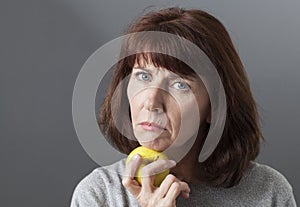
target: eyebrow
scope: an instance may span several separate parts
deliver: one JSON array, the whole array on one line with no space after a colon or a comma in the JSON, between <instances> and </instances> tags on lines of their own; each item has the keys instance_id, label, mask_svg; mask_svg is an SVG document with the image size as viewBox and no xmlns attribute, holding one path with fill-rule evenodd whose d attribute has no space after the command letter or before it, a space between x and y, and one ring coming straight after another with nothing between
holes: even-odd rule
<instances>
[{"instance_id":1,"label":"eyebrow","mask_svg":"<svg viewBox=\"0 0 300 207\"><path fill-rule=\"evenodd\" d=\"M147 71L148 73L152 73L153 69L150 69L142 67L133 67L133 69L138 69Z\"/></svg>"}]
</instances>

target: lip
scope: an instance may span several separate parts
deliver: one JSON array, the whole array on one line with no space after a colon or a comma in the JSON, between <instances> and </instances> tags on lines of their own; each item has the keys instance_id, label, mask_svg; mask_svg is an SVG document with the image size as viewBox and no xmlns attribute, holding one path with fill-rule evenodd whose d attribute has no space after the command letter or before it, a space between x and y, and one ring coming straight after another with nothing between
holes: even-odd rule
<instances>
[{"instance_id":1,"label":"lip","mask_svg":"<svg viewBox=\"0 0 300 207\"><path fill-rule=\"evenodd\" d=\"M153 122L142 122L138 125L142 125L141 126L144 130L151 131L158 131L167 130L162 126L160 126L160 125Z\"/></svg>"}]
</instances>

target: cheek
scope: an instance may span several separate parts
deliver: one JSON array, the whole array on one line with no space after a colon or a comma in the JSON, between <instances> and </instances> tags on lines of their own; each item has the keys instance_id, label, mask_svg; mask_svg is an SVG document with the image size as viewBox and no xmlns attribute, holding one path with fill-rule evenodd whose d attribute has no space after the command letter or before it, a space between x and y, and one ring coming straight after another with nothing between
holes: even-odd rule
<instances>
[{"instance_id":1,"label":"cheek","mask_svg":"<svg viewBox=\"0 0 300 207\"><path fill-rule=\"evenodd\" d=\"M136 93L132 96L128 96L130 109L131 113L132 124L136 124L138 121L142 121L140 120L143 116L142 111L144 107L144 103L146 99L146 95L148 94L141 92L137 92L139 93Z\"/></svg>"},{"instance_id":2,"label":"cheek","mask_svg":"<svg viewBox=\"0 0 300 207\"><path fill-rule=\"evenodd\" d=\"M176 131L178 131L178 136L177 140L179 145L183 144L188 140L193 137L193 136L198 134L199 126L201 126L203 122L206 118L209 113L209 99L208 94L201 90L194 93L190 96L188 96L184 98L180 97L181 98L176 101L179 105L180 110L179 111L179 120L180 128Z\"/></svg>"},{"instance_id":3,"label":"cheek","mask_svg":"<svg viewBox=\"0 0 300 207\"><path fill-rule=\"evenodd\" d=\"M186 105L182 112L182 130L186 132L189 132L190 135L188 136L191 136L195 134L198 128L200 122L200 118L201 116L200 112L195 104L196 103L190 103Z\"/></svg>"},{"instance_id":4,"label":"cheek","mask_svg":"<svg viewBox=\"0 0 300 207\"><path fill-rule=\"evenodd\" d=\"M129 103L131 115L132 123L134 124L138 115L139 107L141 101L139 101L139 95L136 95L137 93L135 85L132 81L129 81L127 89L127 95Z\"/></svg>"},{"instance_id":5,"label":"cheek","mask_svg":"<svg viewBox=\"0 0 300 207\"><path fill-rule=\"evenodd\" d=\"M130 79L127 87L127 95L130 105L131 103L131 101L134 95L134 93L136 93L134 89L135 88L131 80Z\"/></svg>"},{"instance_id":6,"label":"cheek","mask_svg":"<svg viewBox=\"0 0 300 207\"><path fill-rule=\"evenodd\" d=\"M139 113L138 107L139 103L137 103L137 101L133 99L129 101L131 116L132 122L134 125L136 121L138 116L138 111Z\"/></svg>"},{"instance_id":7,"label":"cheek","mask_svg":"<svg viewBox=\"0 0 300 207\"><path fill-rule=\"evenodd\" d=\"M174 104L172 109L174 109L171 113L172 114L170 118L171 119L172 127L174 131L173 138L175 141L174 146L180 146L184 144L185 143L197 133L199 126L200 117L197 105L196 99L193 97L186 97L183 99L177 99L177 104L176 110L174 106Z\"/></svg>"}]
</instances>

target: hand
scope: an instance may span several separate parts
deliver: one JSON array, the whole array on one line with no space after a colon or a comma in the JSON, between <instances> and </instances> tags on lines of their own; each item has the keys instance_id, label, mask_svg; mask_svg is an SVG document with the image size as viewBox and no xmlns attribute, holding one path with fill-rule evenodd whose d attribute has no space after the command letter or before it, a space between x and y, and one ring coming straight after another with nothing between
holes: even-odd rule
<instances>
[{"instance_id":1,"label":"hand","mask_svg":"<svg viewBox=\"0 0 300 207\"><path fill-rule=\"evenodd\" d=\"M133 178L142 161L142 158L137 154L127 165L125 170L125 174L122 181L123 186L130 191L132 195L136 198L139 204L143 207L153 207L151 206L160 207L176 207L176 198L180 195L185 198L189 197L190 188L189 188L188 184L177 179L174 175L170 174L165 178L159 187L155 187L153 184L155 174L164 170L174 167L177 163L175 161L167 160L158 160L151 163L145 166L142 170L142 186Z\"/></svg>"}]
</instances>

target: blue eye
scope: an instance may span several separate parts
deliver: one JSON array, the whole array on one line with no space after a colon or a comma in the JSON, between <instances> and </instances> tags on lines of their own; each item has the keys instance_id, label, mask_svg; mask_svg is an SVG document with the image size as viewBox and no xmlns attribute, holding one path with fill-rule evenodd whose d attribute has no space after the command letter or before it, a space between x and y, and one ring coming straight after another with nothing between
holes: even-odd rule
<instances>
[{"instance_id":1,"label":"blue eye","mask_svg":"<svg viewBox=\"0 0 300 207\"><path fill-rule=\"evenodd\" d=\"M150 79L150 75L148 73L144 72L138 72L134 75L140 80L145 81L149 81Z\"/></svg>"},{"instance_id":2,"label":"blue eye","mask_svg":"<svg viewBox=\"0 0 300 207\"><path fill-rule=\"evenodd\" d=\"M180 82L175 82L173 85L175 89L183 90L187 90L190 89L190 88L187 83L179 81Z\"/></svg>"}]
</instances>

